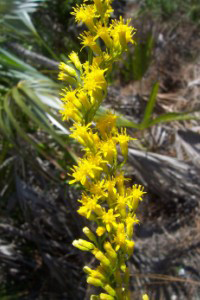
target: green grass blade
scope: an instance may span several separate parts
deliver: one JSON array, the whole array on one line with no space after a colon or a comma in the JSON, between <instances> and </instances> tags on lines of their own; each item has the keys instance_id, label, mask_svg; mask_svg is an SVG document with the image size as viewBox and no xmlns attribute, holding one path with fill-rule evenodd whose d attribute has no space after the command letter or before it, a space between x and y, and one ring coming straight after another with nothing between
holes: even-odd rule
<instances>
[{"instance_id":1,"label":"green grass blade","mask_svg":"<svg viewBox=\"0 0 200 300\"><path fill-rule=\"evenodd\" d=\"M1 64L7 67L7 68L11 68L18 69L26 71L36 71L35 69L28 64L27 64L9 52L0 47L0 64Z\"/></svg>"},{"instance_id":2,"label":"green grass blade","mask_svg":"<svg viewBox=\"0 0 200 300\"><path fill-rule=\"evenodd\" d=\"M178 121L191 120L200 120L198 117L194 116L192 112L184 113L175 113L171 112L173 113L166 113L159 116L152 120L149 124L149 126L152 126L159 123L168 122Z\"/></svg>"},{"instance_id":3,"label":"green grass blade","mask_svg":"<svg viewBox=\"0 0 200 300\"><path fill-rule=\"evenodd\" d=\"M158 90L159 88L159 84L157 81L153 86L148 102L145 109L143 120L140 127L141 129L145 129L145 128L149 127L149 123L151 122L151 118L154 107L156 102Z\"/></svg>"}]
</instances>

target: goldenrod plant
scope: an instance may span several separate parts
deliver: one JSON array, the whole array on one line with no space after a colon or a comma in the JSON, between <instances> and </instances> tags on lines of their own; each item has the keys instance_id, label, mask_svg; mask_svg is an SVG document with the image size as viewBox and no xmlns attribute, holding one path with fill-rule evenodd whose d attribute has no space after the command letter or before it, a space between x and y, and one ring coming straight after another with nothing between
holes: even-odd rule
<instances>
[{"instance_id":1,"label":"goldenrod plant","mask_svg":"<svg viewBox=\"0 0 200 300\"><path fill-rule=\"evenodd\" d=\"M80 239L73 241L73 245L83 251L87 251L94 255L99 264L95 269L85 266L84 270L87 275L87 283L101 288L100 294L91 296L92 300L98 299L107 300L127 300L132 299L129 284L130 273L127 265L127 261L133 253L134 245L133 236L134 224L140 223L135 213L145 193L143 187L137 184L127 188L125 184L128 180L124 175L122 168L127 159L128 153L128 141L135 140L128 135L125 128L119 130L116 125L117 117L111 111L100 117L95 117L96 113L107 93L107 78L114 62L118 61L126 50L129 43L134 43L133 37L136 31L130 24L130 20L126 21L122 18L110 21L110 17L113 11L111 4L112 0L94 0L91 4L86 1L81 5L77 5L72 13L75 17L76 22L85 24L88 29L79 36L83 48L88 46L88 60L82 64L77 53L71 52L68 63L60 62L60 68L59 79L67 82L67 87L61 91L63 105L61 112L64 120L70 120L74 123L71 129L71 137L78 141L82 146L84 153L83 157L79 159L77 164L72 168L70 184L79 183L83 186L83 193L79 200L80 205L78 213L93 223L91 228L84 227L83 231L88 240ZM124 162L118 160L119 150ZM144 294L142 300L147 300L148 296Z\"/></svg>"}]
</instances>

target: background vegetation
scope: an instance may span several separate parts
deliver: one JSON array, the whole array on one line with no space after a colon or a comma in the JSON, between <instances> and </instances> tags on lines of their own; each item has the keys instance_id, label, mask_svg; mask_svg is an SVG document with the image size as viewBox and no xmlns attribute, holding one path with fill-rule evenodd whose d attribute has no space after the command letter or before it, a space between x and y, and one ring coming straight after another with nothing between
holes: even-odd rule
<instances>
[{"instance_id":1,"label":"background vegetation","mask_svg":"<svg viewBox=\"0 0 200 300\"><path fill-rule=\"evenodd\" d=\"M76 213L79 187L73 188L68 185L68 173L81 149L68 138L68 124L62 122L58 112L60 107L59 92L63 85L57 79L59 61L67 59L67 55L73 50L79 50L78 32L83 29L75 25L70 13L72 6L82 1L51 0L1 0L0 9L0 206L1 213L0 228L0 299L87 299L91 291L86 288L82 267L86 261L92 264L89 256L84 256L70 245L73 239L81 235L80 229L83 221ZM200 62L199 58L200 40L199 30L200 10L199 1L192 0L142 1L114 1L115 17L122 15L133 18L133 23L137 30L137 44L127 52L119 66L114 66L110 80L111 86L104 106L100 108L98 114L103 114L107 108L115 110L119 116L118 126L127 126L130 134L139 140L130 147L127 176L131 177L133 182L145 185L148 195L140 210L141 223L136 229L136 244L135 253L131 261L133 297L138 298L142 289L148 289L151 299L200 299L199 265L200 259L199 213L200 135L199 113L200 107ZM80 53L83 60L87 54L85 50Z\"/></svg>"}]
</instances>

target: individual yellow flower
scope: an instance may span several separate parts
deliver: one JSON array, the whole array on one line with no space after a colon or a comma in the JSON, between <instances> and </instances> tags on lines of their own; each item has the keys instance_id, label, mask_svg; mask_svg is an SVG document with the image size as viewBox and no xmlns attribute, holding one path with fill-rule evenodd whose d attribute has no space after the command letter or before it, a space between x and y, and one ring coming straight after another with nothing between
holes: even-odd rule
<instances>
[{"instance_id":1,"label":"individual yellow flower","mask_svg":"<svg viewBox=\"0 0 200 300\"><path fill-rule=\"evenodd\" d=\"M149 298L147 294L144 294L142 300L149 300Z\"/></svg>"},{"instance_id":2,"label":"individual yellow flower","mask_svg":"<svg viewBox=\"0 0 200 300\"><path fill-rule=\"evenodd\" d=\"M102 154L105 159L112 165L115 160L116 162L117 157L117 153L116 144L113 138L111 138L105 141L101 141L98 146L99 150Z\"/></svg>"},{"instance_id":3,"label":"individual yellow flower","mask_svg":"<svg viewBox=\"0 0 200 300\"><path fill-rule=\"evenodd\" d=\"M94 20L97 16L96 13L96 9L94 5L89 5L81 4L83 5L78 5L72 9L74 9L74 12L70 13L75 16L75 20L79 23L81 22L85 23L88 28L92 30L93 30L94 26Z\"/></svg>"},{"instance_id":4,"label":"individual yellow flower","mask_svg":"<svg viewBox=\"0 0 200 300\"><path fill-rule=\"evenodd\" d=\"M96 232L98 236L102 236L105 232L106 231L105 227L101 226L99 226L98 228L97 226Z\"/></svg>"},{"instance_id":5,"label":"individual yellow flower","mask_svg":"<svg viewBox=\"0 0 200 300\"><path fill-rule=\"evenodd\" d=\"M95 65L93 65L89 67L89 70L85 70L85 71L82 77L84 84L84 89L90 93L93 92L91 93L98 91L98 90L103 91L105 92L107 87L107 82L105 78L104 74L106 71L106 69L101 69Z\"/></svg>"},{"instance_id":6,"label":"individual yellow flower","mask_svg":"<svg viewBox=\"0 0 200 300\"><path fill-rule=\"evenodd\" d=\"M119 224L118 225L117 230L114 238L114 242L116 246L115 249L116 251L119 250L119 249L124 247L126 242L126 235L124 225L125 224L121 223Z\"/></svg>"},{"instance_id":7,"label":"individual yellow flower","mask_svg":"<svg viewBox=\"0 0 200 300\"><path fill-rule=\"evenodd\" d=\"M131 180L124 177L124 172L118 172L120 173L116 174L115 180L116 179L117 190L120 196L121 195L123 196L125 193L125 187L124 182L129 180Z\"/></svg>"},{"instance_id":8,"label":"individual yellow flower","mask_svg":"<svg viewBox=\"0 0 200 300\"><path fill-rule=\"evenodd\" d=\"M106 138L114 132L116 132L116 124L117 116L111 113L112 112L107 112L105 115L101 116L96 119L96 126L98 130L99 130L101 134L104 139Z\"/></svg>"},{"instance_id":9,"label":"individual yellow flower","mask_svg":"<svg viewBox=\"0 0 200 300\"><path fill-rule=\"evenodd\" d=\"M78 165L79 166L74 166L72 169L73 172L71 176L75 178L68 183L72 184L76 182L81 182L82 186L83 185L87 184L88 177L93 179L97 176L98 177L100 171L102 171L102 167L100 167L100 164L104 162L101 158L100 156L93 156L91 155L90 157L79 160Z\"/></svg>"},{"instance_id":10,"label":"individual yellow flower","mask_svg":"<svg viewBox=\"0 0 200 300\"><path fill-rule=\"evenodd\" d=\"M108 192L108 196L107 198L108 202L110 205L114 204L114 200L116 199L117 190L115 186L116 184L116 179L114 178L109 179L105 180L105 184L104 185Z\"/></svg>"},{"instance_id":11,"label":"individual yellow flower","mask_svg":"<svg viewBox=\"0 0 200 300\"><path fill-rule=\"evenodd\" d=\"M67 102L69 103L64 103L62 106L61 110L59 111L62 115L62 119L65 120L73 119L73 120L77 122L81 122L82 118L82 117L79 111L75 106L73 103Z\"/></svg>"},{"instance_id":12,"label":"individual yellow flower","mask_svg":"<svg viewBox=\"0 0 200 300\"><path fill-rule=\"evenodd\" d=\"M126 240L126 246L125 244L126 250L126 252L130 257L133 253L134 245L135 245L134 241L130 240Z\"/></svg>"},{"instance_id":13,"label":"individual yellow flower","mask_svg":"<svg viewBox=\"0 0 200 300\"><path fill-rule=\"evenodd\" d=\"M88 112L91 108L92 105L88 96L85 92L84 90L79 89L77 95L77 97L79 101L82 105L84 112Z\"/></svg>"},{"instance_id":14,"label":"individual yellow flower","mask_svg":"<svg viewBox=\"0 0 200 300\"><path fill-rule=\"evenodd\" d=\"M138 224L139 222L139 221L136 216L134 213L134 215L130 214L126 217L125 223L126 221L126 228L127 236L130 240L132 238L133 234L133 232L134 224Z\"/></svg>"},{"instance_id":15,"label":"individual yellow flower","mask_svg":"<svg viewBox=\"0 0 200 300\"><path fill-rule=\"evenodd\" d=\"M87 218L88 219L90 219L92 213L101 214L102 208L101 210L101 206L98 204L99 198L100 197L94 196L89 197L88 195L84 194L83 193L81 200L78 201L82 203L83 204L81 205L77 212L81 215Z\"/></svg>"},{"instance_id":16,"label":"individual yellow flower","mask_svg":"<svg viewBox=\"0 0 200 300\"><path fill-rule=\"evenodd\" d=\"M91 123L84 125L77 123L75 123L70 129L72 133L70 136L71 137L75 139L81 144L85 147L90 149L91 150L95 149L95 144L99 139L97 134L92 132L91 127Z\"/></svg>"},{"instance_id":17,"label":"individual yellow flower","mask_svg":"<svg viewBox=\"0 0 200 300\"><path fill-rule=\"evenodd\" d=\"M126 23L124 21L122 17L123 16L120 16L120 20L113 20L112 24L110 28L110 33L114 40L114 43L117 44L119 43L121 46L123 50L127 48L127 45L130 41L130 43L134 43L133 37L135 33L135 28L129 25L131 20L127 20Z\"/></svg>"},{"instance_id":18,"label":"individual yellow flower","mask_svg":"<svg viewBox=\"0 0 200 300\"><path fill-rule=\"evenodd\" d=\"M107 48L111 48L113 44L113 42L110 36L108 27L103 26L100 22L95 28L96 32L96 36L95 39L99 38L100 37L104 42Z\"/></svg>"},{"instance_id":19,"label":"individual yellow flower","mask_svg":"<svg viewBox=\"0 0 200 300\"><path fill-rule=\"evenodd\" d=\"M82 48L86 47L90 47L93 52L100 55L101 53L101 49L99 45L97 45L95 38L95 36L91 35L91 33L87 31L84 32L84 33L80 35L80 38L82 42L80 43L84 46Z\"/></svg>"},{"instance_id":20,"label":"individual yellow flower","mask_svg":"<svg viewBox=\"0 0 200 300\"><path fill-rule=\"evenodd\" d=\"M128 203L129 208L135 212L137 209L139 204L140 203L138 202L143 200L142 196L147 192L144 192L144 190L143 186L134 184L132 188L127 189L128 202L127 205Z\"/></svg>"},{"instance_id":21,"label":"individual yellow flower","mask_svg":"<svg viewBox=\"0 0 200 300\"><path fill-rule=\"evenodd\" d=\"M77 97L77 93L78 89L73 89L75 90L64 88L66 89L62 89L62 93L61 94L62 98L61 99L64 103L68 103L69 102L73 104L76 108L81 110L82 108L82 104Z\"/></svg>"},{"instance_id":22,"label":"individual yellow flower","mask_svg":"<svg viewBox=\"0 0 200 300\"><path fill-rule=\"evenodd\" d=\"M77 53L73 51L72 51L70 55L69 56L70 61L74 64L77 69L81 71L82 69L82 65L80 61Z\"/></svg>"},{"instance_id":23,"label":"individual yellow flower","mask_svg":"<svg viewBox=\"0 0 200 300\"><path fill-rule=\"evenodd\" d=\"M116 203L115 210L117 210L120 214L123 219L124 218L126 217L126 212L127 198L121 195L121 197L118 193L117 197L117 201Z\"/></svg>"},{"instance_id":24,"label":"individual yellow flower","mask_svg":"<svg viewBox=\"0 0 200 300\"><path fill-rule=\"evenodd\" d=\"M71 67L63 62L62 61L59 65L59 69L68 75L76 78L77 76L77 74L75 70L73 70L75 69Z\"/></svg>"},{"instance_id":25,"label":"individual yellow flower","mask_svg":"<svg viewBox=\"0 0 200 300\"><path fill-rule=\"evenodd\" d=\"M91 194L99 196L101 199L107 197L106 189L104 185L104 180L100 180L102 181L98 181L95 183L93 182L89 185L88 190Z\"/></svg>"},{"instance_id":26,"label":"individual yellow flower","mask_svg":"<svg viewBox=\"0 0 200 300\"><path fill-rule=\"evenodd\" d=\"M127 135L126 130L126 128L122 129L121 128L121 133L118 133L116 137L114 137L114 140L117 142L119 142L122 154L125 159L127 159L128 153L128 142L132 140L137 140L133 138L131 138L131 137Z\"/></svg>"},{"instance_id":27,"label":"individual yellow flower","mask_svg":"<svg viewBox=\"0 0 200 300\"><path fill-rule=\"evenodd\" d=\"M113 209L109 209L108 212L104 212L101 218L102 218L102 220L105 225L108 232L110 232L112 228L116 228L117 224L116 223L116 218L120 215L118 214L113 214Z\"/></svg>"}]
</instances>

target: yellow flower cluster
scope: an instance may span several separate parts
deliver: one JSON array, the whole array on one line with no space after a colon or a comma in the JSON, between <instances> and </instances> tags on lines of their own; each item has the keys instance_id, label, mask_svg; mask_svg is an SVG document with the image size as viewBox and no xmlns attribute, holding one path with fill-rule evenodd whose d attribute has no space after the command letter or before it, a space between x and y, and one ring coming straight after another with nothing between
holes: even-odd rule
<instances>
[{"instance_id":1,"label":"yellow flower cluster","mask_svg":"<svg viewBox=\"0 0 200 300\"><path fill-rule=\"evenodd\" d=\"M111 6L111 0L94 0L92 4L85 3L74 8L73 14L76 21L84 23L88 29L80 37L83 47L88 47L88 59L85 63L81 63L77 53L71 52L68 63L60 63L59 79L68 82L68 87L62 90L62 96L63 106L61 112L63 119L73 121L71 137L78 141L83 147L84 155L72 169L70 185L77 182L83 186L84 190L80 200L79 214L92 221L95 226L93 232L86 226L83 231L88 240L79 239L74 241L73 245L81 250L91 252L100 263L95 270L84 266L84 271L88 274L87 283L103 288L101 295L93 295L90 299L121 300L130 300L129 281L129 272L126 262L133 252L134 246L133 235L134 225L139 222L136 216L136 210L144 194L143 187L137 184L126 189L125 182L129 179L125 178L121 168L123 164L118 162L118 152L121 151L125 163L128 153L128 142L134 139L127 135L126 129L119 130L116 125L117 117L110 112L98 118L94 116L107 93L107 82L106 77L111 70L113 63L118 60L127 48L128 43L134 43L133 38L135 30L130 24L130 19L126 23L122 18L110 22L110 17L113 10Z\"/></svg>"}]
</instances>

